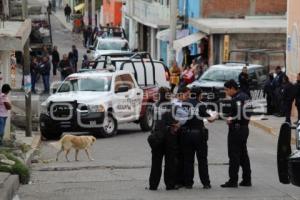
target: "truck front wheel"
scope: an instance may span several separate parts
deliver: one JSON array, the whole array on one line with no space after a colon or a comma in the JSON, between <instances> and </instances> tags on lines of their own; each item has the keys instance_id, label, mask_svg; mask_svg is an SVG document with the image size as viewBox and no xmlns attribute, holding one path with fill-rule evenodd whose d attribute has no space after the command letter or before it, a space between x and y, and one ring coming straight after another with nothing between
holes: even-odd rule
<instances>
[{"instance_id":1,"label":"truck front wheel","mask_svg":"<svg viewBox=\"0 0 300 200\"><path fill-rule=\"evenodd\" d=\"M144 131L148 131L152 130L154 123L154 115L152 106L147 106L145 112L144 116L140 118L140 126L143 132Z\"/></svg>"},{"instance_id":2,"label":"truck front wheel","mask_svg":"<svg viewBox=\"0 0 300 200\"><path fill-rule=\"evenodd\" d=\"M114 117L112 113L109 113L105 118L103 122L102 128L101 129L101 133L103 137L112 137L116 135L118 126L117 121Z\"/></svg>"}]
</instances>

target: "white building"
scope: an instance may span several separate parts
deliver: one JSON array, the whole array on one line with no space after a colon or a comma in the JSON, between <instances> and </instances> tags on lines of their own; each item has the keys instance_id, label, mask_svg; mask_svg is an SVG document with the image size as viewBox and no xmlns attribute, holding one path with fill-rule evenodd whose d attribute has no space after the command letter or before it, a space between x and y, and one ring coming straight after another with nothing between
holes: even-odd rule
<instances>
[{"instance_id":1,"label":"white building","mask_svg":"<svg viewBox=\"0 0 300 200\"><path fill-rule=\"evenodd\" d=\"M160 58L161 45L160 44L161 41L156 39L156 36L158 32L165 29L169 27L170 21L170 17L169 0L125 0L123 8L123 25L129 38L129 42L130 48L134 49L138 49L140 51L145 51L150 52L153 57L157 59Z\"/></svg>"},{"instance_id":2,"label":"white building","mask_svg":"<svg viewBox=\"0 0 300 200\"><path fill-rule=\"evenodd\" d=\"M5 22L0 21L0 70L2 78L0 86L1 85L5 83L11 84L11 61L10 57L13 52L16 51L23 51L24 46L26 41L28 40L31 30L31 20L28 19L23 22L21 21L3 21ZM4 137L8 138L10 131L10 116L7 120L6 125L5 135Z\"/></svg>"}]
</instances>

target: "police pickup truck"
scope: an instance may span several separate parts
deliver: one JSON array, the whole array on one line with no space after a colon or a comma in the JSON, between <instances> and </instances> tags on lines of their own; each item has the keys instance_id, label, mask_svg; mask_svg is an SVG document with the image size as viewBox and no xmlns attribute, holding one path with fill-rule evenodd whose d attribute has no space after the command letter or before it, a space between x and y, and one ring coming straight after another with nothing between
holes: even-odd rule
<instances>
[{"instance_id":1,"label":"police pickup truck","mask_svg":"<svg viewBox=\"0 0 300 200\"><path fill-rule=\"evenodd\" d=\"M131 72L123 70L110 71L105 69L98 71L89 71L73 74L67 77L58 88L56 92L49 97L41 106L40 123L41 134L47 139L56 139L60 137L62 133L68 131L77 132L86 131L98 133L105 137L110 137L115 135L119 124L134 122L139 123L142 131L148 131L152 128L153 122L153 115L151 106L155 100L155 96L157 93L157 88L155 85L139 86L136 80Z\"/></svg>"}]
</instances>

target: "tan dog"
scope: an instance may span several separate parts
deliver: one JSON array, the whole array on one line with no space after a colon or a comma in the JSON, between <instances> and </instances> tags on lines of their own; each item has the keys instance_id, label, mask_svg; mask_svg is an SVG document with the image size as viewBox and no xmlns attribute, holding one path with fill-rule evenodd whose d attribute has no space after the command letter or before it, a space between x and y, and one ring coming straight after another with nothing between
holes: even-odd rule
<instances>
[{"instance_id":1,"label":"tan dog","mask_svg":"<svg viewBox=\"0 0 300 200\"><path fill-rule=\"evenodd\" d=\"M68 155L71 149L74 148L75 150L75 160L78 161L78 156L79 150L83 150L84 149L86 153L88 158L90 161L95 160L90 157L90 155L89 150L96 140L97 139L93 136L80 136L68 135L64 135L56 144L52 144L55 146L60 148L59 152L57 154L56 161L58 161L58 156L59 158L60 153L64 151L66 160L69 162Z\"/></svg>"}]
</instances>

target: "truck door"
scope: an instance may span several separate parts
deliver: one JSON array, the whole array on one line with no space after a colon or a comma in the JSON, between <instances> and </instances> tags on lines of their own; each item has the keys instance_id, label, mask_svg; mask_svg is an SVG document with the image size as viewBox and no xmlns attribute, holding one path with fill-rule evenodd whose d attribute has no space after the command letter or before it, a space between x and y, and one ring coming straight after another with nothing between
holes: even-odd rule
<instances>
[{"instance_id":1,"label":"truck door","mask_svg":"<svg viewBox=\"0 0 300 200\"><path fill-rule=\"evenodd\" d=\"M139 98L143 99L142 98L143 94L141 90L137 88L130 74L122 74L124 75L120 75L116 76L114 84L114 90L113 107L118 121L132 121L136 119L138 114L139 117L139 112L137 111L140 111L139 105L141 105L141 99L139 103ZM124 87L129 89L126 91L120 92Z\"/></svg>"}]
</instances>

